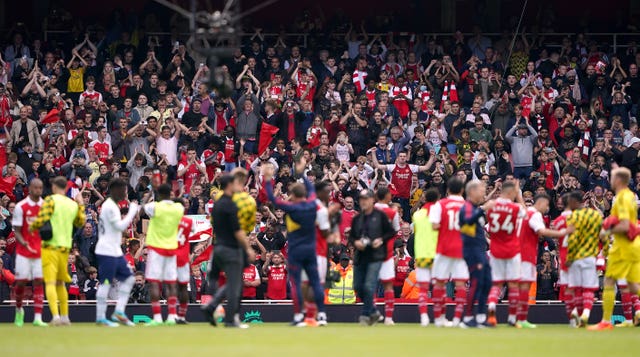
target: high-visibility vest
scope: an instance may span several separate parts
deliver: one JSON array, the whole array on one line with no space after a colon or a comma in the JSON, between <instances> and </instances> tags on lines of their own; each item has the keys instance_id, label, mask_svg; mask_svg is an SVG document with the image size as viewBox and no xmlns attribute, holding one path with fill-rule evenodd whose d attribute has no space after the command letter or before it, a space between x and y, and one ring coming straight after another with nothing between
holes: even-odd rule
<instances>
[{"instance_id":1,"label":"high-visibility vest","mask_svg":"<svg viewBox=\"0 0 640 357\"><path fill-rule=\"evenodd\" d=\"M335 283L335 286L330 289L328 293L328 302L331 304L353 304L356 302L356 298L355 293L353 287L353 267L350 265L344 273L341 272L341 278L339 282ZM336 270L340 271L339 268Z\"/></svg>"},{"instance_id":2,"label":"high-visibility vest","mask_svg":"<svg viewBox=\"0 0 640 357\"><path fill-rule=\"evenodd\" d=\"M172 250L178 248L178 244L177 237L179 224L183 216L184 211L184 207L180 204L168 201L155 202L154 213L150 220L147 232L146 241L147 245L156 248Z\"/></svg>"},{"instance_id":3,"label":"high-visibility vest","mask_svg":"<svg viewBox=\"0 0 640 357\"><path fill-rule=\"evenodd\" d=\"M72 248L73 234L73 223L78 212L78 204L73 200L63 195L58 194L54 194L50 196L54 202L54 210L50 220L52 231L52 239L47 244L51 246L70 249Z\"/></svg>"}]
</instances>

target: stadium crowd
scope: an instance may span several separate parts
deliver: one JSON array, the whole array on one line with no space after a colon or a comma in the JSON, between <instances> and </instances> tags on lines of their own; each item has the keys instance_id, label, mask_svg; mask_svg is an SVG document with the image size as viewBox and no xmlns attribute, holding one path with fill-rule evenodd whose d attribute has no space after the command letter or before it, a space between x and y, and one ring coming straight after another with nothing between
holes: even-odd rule
<instances>
[{"instance_id":1,"label":"stadium crowd","mask_svg":"<svg viewBox=\"0 0 640 357\"><path fill-rule=\"evenodd\" d=\"M4 45L0 62L0 116L2 181L0 185L0 301L10 300L16 241L10 221L17 202L28 196L27 186L35 177L43 180L45 196L51 192L49 180L59 175L67 177L69 197L83 191L87 223L76 232L67 267L73 280L67 290L73 298L95 300L97 288L95 246L97 242L98 216L112 177L128 180L128 200L139 201L160 183L171 183L175 196L184 199L187 215L207 215L211 209L221 173L241 166L251 173L245 189L258 203L255 226L249 237L257 259L244 272L243 299L281 299L290 297L282 265L286 260L287 225L283 210L273 207L263 187L260 166L268 162L276 168L274 196L287 199L289 186L296 181L292 164L299 157L307 159L306 178L330 182L330 201L341 206L334 225L342 243L330 246L330 268L339 272L338 288L342 293L327 291L328 302L355 303L348 280L353 250L347 243L354 215L358 214L360 190L388 189L401 219L394 247L396 252L395 297L415 299L405 281L411 282L411 214L425 204L424 191L435 187L444 198L448 179L455 176L465 182L476 178L487 183L487 199L500 196L502 183L519 180L525 204L532 205L534 194L547 193L552 199L549 213L544 216L547 226L564 210L560 195L575 190L584 191L584 203L607 217L613 201L608 174L619 165L632 170L632 191L640 194L640 140L636 118L640 96L640 53L634 41L616 52L582 34L565 38L559 46L547 46L542 37L518 36L510 54L507 39L484 36L477 26L469 37L457 32L446 38L433 38L412 34L368 35L364 26L348 26L346 35L312 32L307 47L282 37L270 42L259 29L221 65L226 80L234 87L229 96L207 86L211 69L206 62L197 62L181 40L146 36L140 28L91 32L75 28L70 47L63 41L44 41L42 36L17 26ZM141 214L123 237L122 248L133 271L138 271L130 302L149 303L149 293L144 280L146 216ZM538 244L537 300L558 299L558 247L555 239L543 237ZM207 259L202 258L211 240L191 244L190 301L198 301L206 285Z\"/></svg>"}]
</instances>

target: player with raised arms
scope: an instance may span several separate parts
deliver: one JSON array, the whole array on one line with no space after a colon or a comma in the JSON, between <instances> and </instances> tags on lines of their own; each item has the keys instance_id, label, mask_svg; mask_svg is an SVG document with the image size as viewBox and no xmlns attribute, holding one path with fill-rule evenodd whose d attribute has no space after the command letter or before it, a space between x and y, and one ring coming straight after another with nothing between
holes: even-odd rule
<instances>
[{"instance_id":1,"label":"player with raised arms","mask_svg":"<svg viewBox=\"0 0 640 357\"><path fill-rule=\"evenodd\" d=\"M128 326L134 325L125 314L125 310L135 279L124 257L121 246L123 232L130 226L134 218L138 214L139 206L134 202L129 203L128 213L123 218L117 202L127 199L127 182L121 179L113 179L109 185L109 196L101 207L98 231L98 241L95 248L95 252L98 263L99 280L100 284L96 294L96 323L101 326L118 327L118 323ZM106 317L107 299L111 284L115 279L119 280L118 297L115 310L109 321Z\"/></svg>"},{"instance_id":2,"label":"player with raised arms","mask_svg":"<svg viewBox=\"0 0 640 357\"><path fill-rule=\"evenodd\" d=\"M508 316L508 324L516 326L517 311L519 306L519 284L521 273L521 250L517 232L517 225L519 220L525 217L526 213L518 182L507 181L502 186L502 191L493 208L486 213L487 223L490 240L490 262L492 270L492 276L493 286L488 297L488 311L487 324L493 326L497 324L495 312L500 290L505 282L508 284L508 299L509 303ZM518 198L518 203L513 202Z\"/></svg>"}]
</instances>

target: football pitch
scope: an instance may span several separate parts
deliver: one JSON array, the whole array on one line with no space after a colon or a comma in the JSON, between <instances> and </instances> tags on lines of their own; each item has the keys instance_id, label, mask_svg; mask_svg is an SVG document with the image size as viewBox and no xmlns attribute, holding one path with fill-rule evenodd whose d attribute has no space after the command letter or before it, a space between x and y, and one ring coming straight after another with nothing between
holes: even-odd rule
<instances>
[{"instance_id":1,"label":"football pitch","mask_svg":"<svg viewBox=\"0 0 640 357\"><path fill-rule=\"evenodd\" d=\"M0 354L4 356L75 356L79 355L104 356L120 355L193 356L209 355L228 356L270 355L291 356L383 356L406 355L455 356L465 355L478 356L505 356L513 354L519 356L567 355L577 356L639 356L639 342L640 328L618 328L614 331L592 332L581 329L572 329L563 325L543 325L534 330L520 330L504 326L493 329L460 329L427 327L423 328L416 324L398 324L394 326L381 326L366 327L355 324L335 323L323 328L296 328L280 323L252 324L248 330L215 328L203 323L195 323L187 326L115 328L100 327L87 323L64 327L35 328L26 322L24 327L18 328L11 324L0 324Z\"/></svg>"}]
</instances>

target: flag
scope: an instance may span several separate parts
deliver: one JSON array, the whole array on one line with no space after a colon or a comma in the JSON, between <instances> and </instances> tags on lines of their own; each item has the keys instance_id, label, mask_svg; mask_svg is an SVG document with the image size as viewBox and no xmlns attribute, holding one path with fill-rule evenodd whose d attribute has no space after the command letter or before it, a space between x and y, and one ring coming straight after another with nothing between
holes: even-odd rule
<instances>
[{"instance_id":1,"label":"flag","mask_svg":"<svg viewBox=\"0 0 640 357\"><path fill-rule=\"evenodd\" d=\"M192 265L197 265L203 262L208 261L210 260L213 249L213 244L210 244L200 255L196 256L191 264Z\"/></svg>"},{"instance_id":2,"label":"flag","mask_svg":"<svg viewBox=\"0 0 640 357\"><path fill-rule=\"evenodd\" d=\"M13 191L15 185L17 180L17 177L13 176L6 176L8 177L4 177L0 178L0 193L4 193L13 201L15 201L15 197Z\"/></svg>"},{"instance_id":3,"label":"flag","mask_svg":"<svg viewBox=\"0 0 640 357\"><path fill-rule=\"evenodd\" d=\"M46 115L43 119L41 123L44 124L49 124L54 123L60 120L60 111L56 108L52 108Z\"/></svg>"},{"instance_id":4,"label":"flag","mask_svg":"<svg viewBox=\"0 0 640 357\"><path fill-rule=\"evenodd\" d=\"M356 69L353 73L352 79L354 84L356 87L356 92L358 93L365 89L366 85L365 83L367 76L367 72Z\"/></svg>"},{"instance_id":5,"label":"flag","mask_svg":"<svg viewBox=\"0 0 640 357\"><path fill-rule=\"evenodd\" d=\"M261 126L260 134L259 138L258 155L262 155L267 148L268 148L272 141L274 136L278 133L279 129L275 126L269 124L264 121Z\"/></svg>"}]
</instances>

